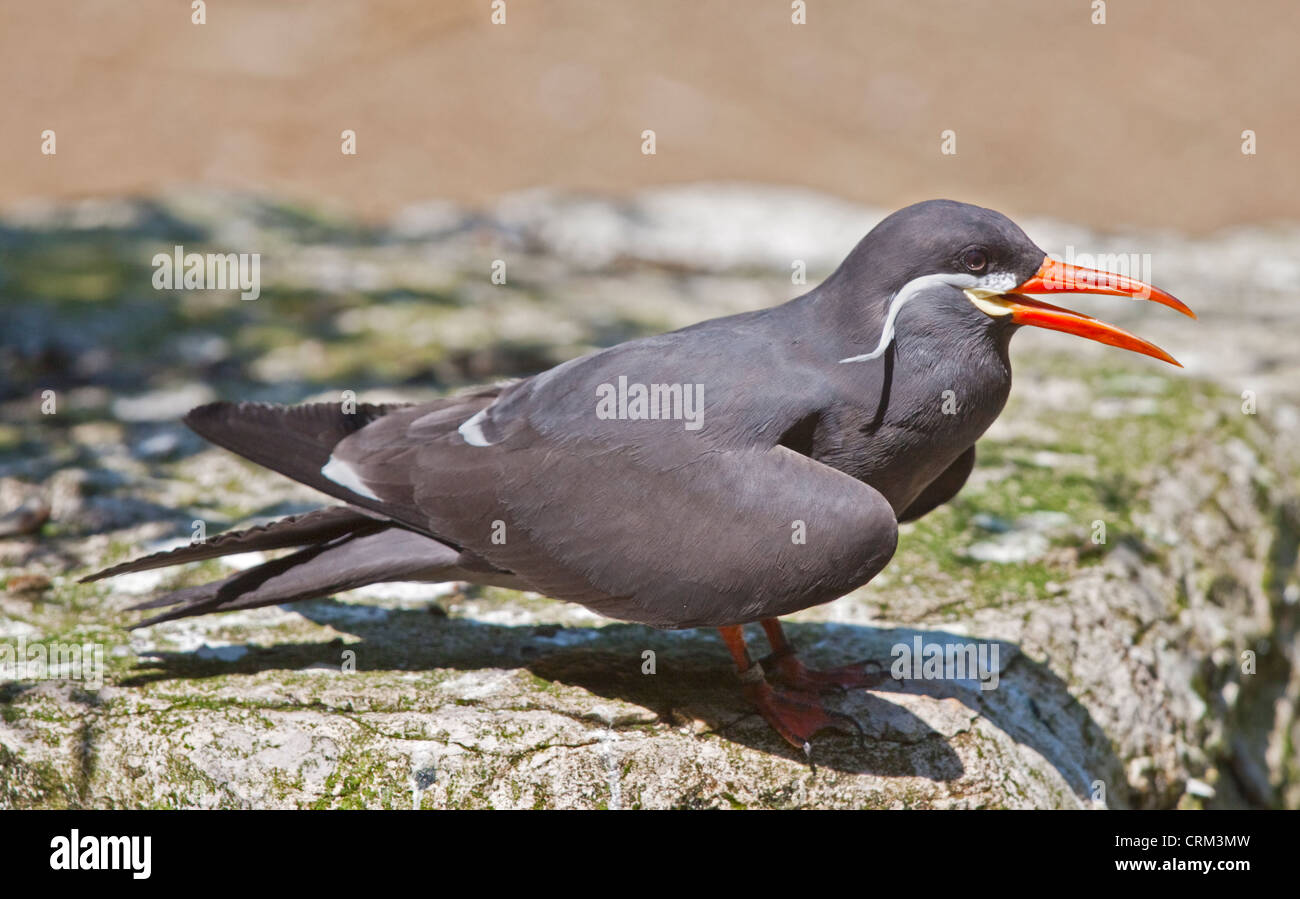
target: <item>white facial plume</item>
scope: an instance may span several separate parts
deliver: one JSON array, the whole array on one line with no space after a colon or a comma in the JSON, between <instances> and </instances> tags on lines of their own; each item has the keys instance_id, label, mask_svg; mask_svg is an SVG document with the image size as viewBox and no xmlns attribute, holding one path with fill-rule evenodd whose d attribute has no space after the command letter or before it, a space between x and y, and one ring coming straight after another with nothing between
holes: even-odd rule
<instances>
[{"instance_id":1,"label":"white facial plume","mask_svg":"<svg viewBox=\"0 0 1300 899\"><path fill-rule=\"evenodd\" d=\"M842 359L840 363L867 361L881 357L893 341L895 321L902 306L914 297L932 287L942 285L962 288L973 302L978 298L1004 293L1017 285L1015 275L1008 272L992 272L980 277L962 273L942 273L922 276L909 281L892 298L877 347L870 353Z\"/></svg>"}]
</instances>

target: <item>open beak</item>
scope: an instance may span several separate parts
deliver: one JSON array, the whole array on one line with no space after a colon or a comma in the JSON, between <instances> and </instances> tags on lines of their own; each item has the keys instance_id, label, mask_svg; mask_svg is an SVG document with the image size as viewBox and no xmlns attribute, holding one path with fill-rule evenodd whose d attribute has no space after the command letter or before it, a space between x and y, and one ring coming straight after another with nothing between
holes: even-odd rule
<instances>
[{"instance_id":1,"label":"open beak","mask_svg":"<svg viewBox=\"0 0 1300 899\"><path fill-rule=\"evenodd\" d=\"M1060 331L1147 355L1181 367L1173 357L1158 347L1124 330L1086 315L1030 298L1023 294L1062 292L1126 296L1158 302L1193 318L1195 314L1184 304L1169 294L1143 282L1122 275L1074 266L1047 257L1035 275L1007 293L991 294L976 290L966 291L972 302L990 316L1009 316L1013 323Z\"/></svg>"}]
</instances>

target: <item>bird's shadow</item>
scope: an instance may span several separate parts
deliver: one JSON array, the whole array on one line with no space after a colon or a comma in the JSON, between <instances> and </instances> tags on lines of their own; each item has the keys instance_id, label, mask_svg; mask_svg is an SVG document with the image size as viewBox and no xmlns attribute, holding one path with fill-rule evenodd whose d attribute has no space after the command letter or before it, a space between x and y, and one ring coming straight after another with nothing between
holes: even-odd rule
<instances>
[{"instance_id":1,"label":"bird's shadow","mask_svg":"<svg viewBox=\"0 0 1300 899\"><path fill-rule=\"evenodd\" d=\"M180 652L158 652L145 657L123 686L136 686L155 681L342 664L344 649L353 651L357 670L399 670L523 668L540 678L653 710L663 722L678 725L699 721L724 738L767 753L796 759L800 756L745 704L724 645L712 630L662 631L637 625L611 624L596 628L549 625L502 625L446 616L438 609L383 609L326 599L285 606L313 621L356 636L360 641L253 646L232 662ZM979 716L1050 762L1080 799L1089 797L1095 779L1123 784L1122 768L1102 730L1048 666L1029 659L1010 643L948 633L839 624L793 623L786 630L809 664L827 666L867 657L890 664L892 646L909 645L919 636L925 644L982 644L997 648L1000 669L996 689L982 690L975 680L887 680L880 687L827 697L827 707L852 717L863 728L862 740L828 731L816 738L814 757L817 765L842 771L952 781L966 770L949 740L974 729ZM950 700L940 725L947 737L890 696L901 692ZM755 648L763 645L761 635L750 641Z\"/></svg>"}]
</instances>

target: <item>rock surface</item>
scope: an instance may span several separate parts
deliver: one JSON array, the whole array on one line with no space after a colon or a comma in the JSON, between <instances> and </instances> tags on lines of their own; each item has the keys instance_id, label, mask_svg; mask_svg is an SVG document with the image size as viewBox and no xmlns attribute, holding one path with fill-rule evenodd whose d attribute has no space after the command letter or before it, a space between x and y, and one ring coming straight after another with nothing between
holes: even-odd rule
<instances>
[{"instance_id":1,"label":"rock surface","mask_svg":"<svg viewBox=\"0 0 1300 899\"><path fill-rule=\"evenodd\" d=\"M6 317L0 367L0 516L26 508L0 536L0 645L98 644L104 659L103 682L0 666L0 807L1071 807L1300 806L1300 652L1300 502L1296 263L1297 229L1238 230L1193 242L1168 233L1097 234L1053 222L1022 223L1049 252L1152 253L1150 277L1201 313L1199 323L1119 300L1077 298L1073 304L1155 339L1189 366L1185 372L1055 334L1020 334L1012 347L1017 381L1006 412L980 446L976 474L956 501L904 529L895 561L872 584L834 603L793 616L788 631L813 663L890 658L894 647L975 641L996 650L997 688L971 680L900 680L831 701L864 728L865 740L824 733L812 771L742 703L722 643L710 632L664 632L602 620L580 608L497 589L385 585L304 604L174 622L130 633L127 606L150 593L256 561L240 557L82 586L75 579L96 567L247 521L311 508L319 496L207 446L174 421L176 413L211 396L266 400L418 398L500 376L521 375L622 339L781 301L808 288L790 283L801 262L814 285L881 214L803 193L729 185L655 191L630 202L526 193L482 213L444 205L409 210L385 228L366 228L247 198L206 196L54 206L0 223L0 302ZM247 303L231 292L154 292L149 260L178 242L197 252L262 252L262 297ZM490 281L494 259L506 263L506 284Z\"/></svg>"}]
</instances>

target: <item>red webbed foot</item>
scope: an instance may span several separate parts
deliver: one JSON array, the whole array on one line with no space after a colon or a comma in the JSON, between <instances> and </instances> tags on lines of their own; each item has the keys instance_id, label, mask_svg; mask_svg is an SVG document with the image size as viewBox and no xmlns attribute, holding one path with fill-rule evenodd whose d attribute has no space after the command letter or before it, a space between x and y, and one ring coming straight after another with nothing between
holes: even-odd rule
<instances>
[{"instance_id":1,"label":"red webbed foot","mask_svg":"<svg viewBox=\"0 0 1300 899\"><path fill-rule=\"evenodd\" d=\"M774 682L795 691L813 694L841 692L851 689L875 687L888 680L889 673L887 666L872 660L826 669L816 669L805 666L792 651L786 650L764 658L761 663Z\"/></svg>"}]
</instances>

